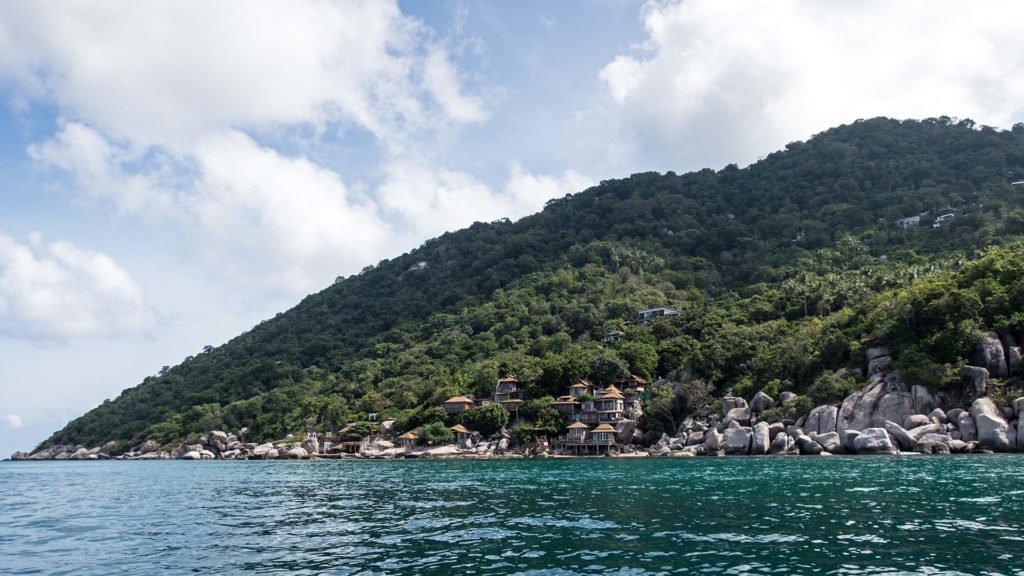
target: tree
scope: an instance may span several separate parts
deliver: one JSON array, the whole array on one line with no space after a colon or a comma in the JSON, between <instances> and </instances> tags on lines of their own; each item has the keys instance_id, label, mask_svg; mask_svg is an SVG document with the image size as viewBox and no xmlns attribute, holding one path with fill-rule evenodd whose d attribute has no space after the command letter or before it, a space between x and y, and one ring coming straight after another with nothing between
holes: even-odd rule
<instances>
[{"instance_id":1,"label":"tree","mask_svg":"<svg viewBox=\"0 0 1024 576\"><path fill-rule=\"evenodd\" d=\"M529 400L523 403L520 412L528 419L532 422L533 428L543 429L550 434L554 434L563 428L564 420L561 414L554 406L554 400L550 396L541 398Z\"/></svg>"},{"instance_id":2,"label":"tree","mask_svg":"<svg viewBox=\"0 0 1024 576\"><path fill-rule=\"evenodd\" d=\"M640 375L646 378L650 378L657 366L659 358L656 349L651 345L646 343L633 341L622 344L618 349L618 354L628 365L630 372Z\"/></svg>"},{"instance_id":3,"label":"tree","mask_svg":"<svg viewBox=\"0 0 1024 576\"><path fill-rule=\"evenodd\" d=\"M432 422L419 428L418 437L429 445L442 445L451 443L454 439L453 432L442 422Z\"/></svg>"},{"instance_id":4,"label":"tree","mask_svg":"<svg viewBox=\"0 0 1024 576\"><path fill-rule=\"evenodd\" d=\"M462 413L461 418L461 423L466 427L471 430L479 432L483 437L489 437L508 425L510 416L508 411L501 404L495 403L491 403L481 408L468 410Z\"/></svg>"}]
</instances>

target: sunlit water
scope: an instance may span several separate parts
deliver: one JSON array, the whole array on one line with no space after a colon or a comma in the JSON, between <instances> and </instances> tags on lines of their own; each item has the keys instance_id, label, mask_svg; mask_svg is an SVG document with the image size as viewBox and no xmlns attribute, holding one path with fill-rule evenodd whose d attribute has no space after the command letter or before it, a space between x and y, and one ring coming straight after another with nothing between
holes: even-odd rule
<instances>
[{"instance_id":1,"label":"sunlit water","mask_svg":"<svg viewBox=\"0 0 1024 576\"><path fill-rule=\"evenodd\" d=\"M1024 574L1024 456L942 457L615 459L506 461L184 462L7 462L0 464L0 574L220 574L243 573L324 574L808 574Z\"/></svg>"}]
</instances>

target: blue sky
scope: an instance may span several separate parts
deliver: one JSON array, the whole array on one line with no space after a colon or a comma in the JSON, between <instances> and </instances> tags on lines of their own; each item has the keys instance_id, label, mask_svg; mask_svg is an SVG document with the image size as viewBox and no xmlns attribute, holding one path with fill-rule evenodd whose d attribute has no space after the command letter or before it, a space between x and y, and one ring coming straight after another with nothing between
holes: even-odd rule
<instances>
[{"instance_id":1,"label":"blue sky","mask_svg":"<svg viewBox=\"0 0 1024 576\"><path fill-rule=\"evenodd\" d=\"M581 190L598 181L647 170L678 171L745 163L840 123L880 115L911 119L947 114L1005 128L1024 119L1024 41L1017 27L1022 9L1014 2L767 2L578 0L563 2L418 2L297 0L289 2L76 2L60 6L10 2L0 5L0 436L0 454L30 447L80 413L209 344L217 345L344 275L418 246L427 238L480 221L521 217L540 209L546 200Z\"/></svg>"}]
</instances>

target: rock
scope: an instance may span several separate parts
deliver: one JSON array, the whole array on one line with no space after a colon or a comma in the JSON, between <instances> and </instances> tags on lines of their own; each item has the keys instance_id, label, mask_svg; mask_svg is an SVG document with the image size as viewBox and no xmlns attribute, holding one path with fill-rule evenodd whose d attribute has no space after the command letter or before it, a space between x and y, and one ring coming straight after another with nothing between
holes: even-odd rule
<instances>
[{"instance_id":1,"label":"rock","mask_svg":"<svg viewBox=\"0 0 1024 576\"><path fill-rule=\"evenodd\" d=\"M966 390L974 396L979 397L984 395L988 392L989 372L986 368L973 366L965 366L960 369L960 375L962 384Z\"/></svg>"},{"instance_id":2,"label":"rock","mask_svg":"<svg viewBox=\"0 0 1024 576\"><path fill-rule=\"evenodd\" d=\"M779 432L771 442L770 449L771 454L776 455L784 455L789 452L791 440L789 435L784 432Z\"/></svg>"},{"instance_id":3,"label":"rock","mask_svg":"<svg viewBox=\"0 0 1024 576\"><path fill-rule=\"evenodd\" d=\"M319 447L316 442L311 439L307 439L301 444L301 448L309 455L319 453Z\"/></svg>"},{"instance_id":4,"label":"rock","mask_svg":"<svg viewBox=\"0 0 1024 576\"><path fill-rule=\"evenodd\" d=\"M893 360L891 356L885 355L887 356L880 356L873 359L868 363L868 370L867 375L870 377L876 374L882 373L886 371L891 367Z\"/></svg>"},{"instance_id":5,"label":"rock","mask_svg":"<svg viewBox=\"0 0 1024 576\"><path fill-rule=\"evenodd\" d=\"M913 450L916 443L915 439L911 437L907 430L895 423L890 421L886 421L884 427L885 431L889 433L896 441L900 450L905 451L909 451Z\"/></svg>"},{"instance_id":6,"label":"rock","mask_svg":"<svg viewBox=\"0 0 1024 576\"><path fill-rule=\"evenodd\" d=\"M375 452L381 452L395 447L393 443L388 441L382 440L377 440L369 444L368 451Z\"/></svg>"},{"instance_id":7,"label":"rock","mask_svg":"<svg viewBox=\"0 0 1024 576\"><path fill-rule=\"evenodd\" d=\"M708 453L717 451L721 448L722 436L717 430L712 429L706 432L703 446Z\"/></svg>"},{"instance_id":8,"label":"rock","mask_svg":"<svg viewBox=\"0 0 1024 576\"><path fill-rule=\"evenodd\" d=\"M219 440L223 443L227 444L228 437L227 433L223 431L219 431L215 430L210 432L208 436L211 442L214 440Z\"/></svg>"},{"instance_id":9,"label":"rock","mask_svg":"<svg viewBox=\"0 0 1024 576\"><path fill-rule=\"evenodd\" d=\"M741 424L734 419L728 419L727 421L728 423L723 431L724 434L725 430L740 428Z\"/></svg>"},{"instance_id":10,"label":"rock","mask_svg":"<svg viewBox=\"0 0 1024 576\"><path fill-rule=\"evenodd\" d=\"M1011 406L1014 412L1014 417L1019 417L1024 411L1024 397L1015 399L1011 402Z\"/></svg>"},{"instance_id":11,"label":"rock","mask_svg":"<svg viewBox=\"0 0 1024 576\"><path fill-rule=\"evenodd\" d=\"M752 438L752 429L748 427L741 427L729 430L724 437L724 441L721 446L727 455L749 455Z\"/></svg>"},{"instance_id":12,"label":"rock","mask_svg":"<svg viewBox=\"0 0 1024 576\"><path fill-rule=\"evenodd\" d=\"M863 430L853 441L854 451L858 454L896 454L897 450L891 441L888 432L883 428L874 427Z\"/></svg>"},{"instance_id":13,"label":"rock","mask_svg":"<svg viewBox=\"0 0 1024 576\"><path fill-rule=\"evenodd\" d=\"M981 446L1000 451L1011 451L1016 449L1016 433L1011 429L1002 412L988 397L975 399L971 406L971 414L974 419L977 428L978 440Z\"/></svg>"},{"instance_id":14,"label":"rock","mask_svg":"<svg viewBox=\"0 0 1024 576\"><path fill-rule=\"evenodd\" d=\"M977 441L978 439L978 434L975 419L968 413L965 412L959 415L958 427L962 440L966 442Z\"/></svg>"},{"instance_id":15,"label":"rock","mask_svg":"<svg viewBox=\"0 0 1024 576\"><path fill-rule=\"evenodd\" d=\"M891 351L888 347L882 346L876 347L871 347L866 350L866 360L869 364L873 360L880 357L887 356L891 356Z\"/></svg>"},{"instance_id":16,"label":"rock","mask_svg":"<svg viewBox=\"0 0 1024 576\"><path fill-rule=\"evenodd\" d=\"M940 424L947 424L949 421L947 414L940 408L936 408L927 415L930 421Z\"/></svg>"},{"instance_id":17,"label":"rock","mask_svg":"<svg viewBox=\"0 0 1024 576\"><path fill-rule=\"evenodd\" d=\"M704 443L705 435L703 431L695 431L690 433L686 440L685 445L688 446L702 445Z\"/></svg>"},{"instance_id":18,"label":"rock","mask_svg":"<svg viewBox=\"0 0 1024 576\"><path fill-rule=\"evenodd\" d=\"M203 450L199 452L201 459L207 460L211 460L216 459L216 454L209 450Z\"/></svg>"},{"instance_id":19,"label":"rock","mask_svg":"<svg viewBox=\"0 0 1024 576\"><path fill-rule=\"evenodd\" d=\"M912 414L904 420L902 427L907 430L911 430L918 427L927 425L933 423L930 417L923 414Z\"/></svg>"},{"instance_id":20,"label":"rock","mask_svg":"<svg viewBox=\"0 0 1024 576\"><path fill-rule=\"evenodd\" d=\"M795 400L799 396L794 393L789 391L783 391L780 395L779 399L781 405L786 405L790 403Z\"/></svg>"},{"instance_id":21,"label":"rock","mask_svg":"<svg viewBox=\"0 0 1024 576\"><path fill-rule=\"evenodd\" d=\"M1021 348L1018 346L1006 346L1008 376L1013 376L1019 374L1021 369L1022 357Z\"/></svg>"},{"instance_id":22,"label":"rock","mask_svg":"<svg viewBox=\"0 0 1024 576\"><path fill-rule=\"evenodd\" d=\"M394 427L395 419L389 419L381 422L379 426L379 432L382 436L386 436L394 434Z\"/></svg>"},{"instance_id":23,"label":"rock","mask_svg":"<svg viewBox=\"0 0 1024 576\"><path fill-rule=\"evenodd\" d=\"M1021 412L1018 417L1016 429L1016 447L1019 452L1024 452L1024 412Z\"/></svg>"},{"instance_id":24,"label":"rock","mask_svg":"<svg viewBox=\"0 0 1024 576\"><path fill-rule=\"evenodd\" d=\"M723 414L727 414L731 409L740 408L749 409L747 402L742 398L729 395L723 398L722 399L722 404Z\"/></svg>"},{"instance_id":25,"label":"rock","mask_svg":"<svg viewBox=\"0 0 1024 576\"><path fill-rule=\"evenodd\" d=\"M838 433L833 431L822 434L820 434L813 438L815 442L819 444L825 451L831 454L842 454L846 452L846 450L842 442Z\"/></svg>"},{"instance_id":26,"label":"rock","mask_svg":"<svg viewBox=\"0 0 1024 576\"><path fill-rule=\"evenodd\" d=\"M836 431L836 425L838 410L837 406L823 405L816 408L811 411L804 426L805 430L811 434L827 433Z\"/></svg>"},{"instance_id":27,"label":"rock","mask_svg":"<svg viewBox=\"0 0 1024 576\"><path fill-rule=\"evenodd\" d=\"M429 457L439 457L455 455L459 452L458 448L453 445L447 445L429 449L424 453Z\"/></svg>"},{"instance_id":28,"label":"rock","mask_svg":"<svg viewBox=\"0 0 1024 576\"><path fill-rule=\"evenodd\" d=\"M925 426L921 426L907 431L908 435L912 438L915 443L921 439L925 434L938 434L945 433L945 426L940 424L929 424Z\"/></svg>"},{"instance_id":29,"label":"rock","mask_svg":"<svg viewBox=\"0 0 1024 576\"><path fill-rule=\"evenodd\" d=\"M935 407L935 400L926 387L919 385L914 385L910 389L912 410L919 414L924 415L932 411Z\"/></svg>"},{"instance_id":30,"label":"rock","mask_svg":"<svg viewBox=\"0 0 1024 576\"><path fill-rule=\"evenodd\" d=\"M181 458L183 460L198 460L202 459L201 454L197 451L189 451L182 455Z\"/></svg>"},{"instance_id":31,"label":"rock","mask_svg":"<svg viewBox=\"0 0 1024 576\"><path fill-rule=\"evenodd\" d=\"M777 434L781 432L785 431L785 426L782 422L769 423L769 438L774 439Z\"/></svg>"},{"instance_id":32,"label":"rock","mask_svg":"<svg viewBox=\"0 0 1024 576\"><path fill-rule=\"evenodd\" d=\"M157 451L159 448L159 444L152 440L147 440L136 447L133 451L141 454L145 454L151 452Z\"/></svg>"},{"instance_id":33,"label":"rock","mask_svg":"<svg viewBox=\"0 0 1024 576\"><path fill-rule=\"evenodd\" d=\"M769 409L774 405L774 399L762 391L759 391L751 401L750 406L751 413L756 414L760 414Z\"/></svg>"},{"instance_id":34,"label":"rock","mask_svg":"<svg viewBox=\"0 0 1024 576\"><path fill-rule=\"evenodd\" d=\"M799 450L799 453L803 455L818 455L823 451L822 447L809 436L805 434L801 434L795 438L795 442Z\"/></svg>"},{"instance_id":35,"label":"rock","mask_svg":"<svg viewBox=\"0 0 1024 576\"><path fill-rule=\"evenodd\" d=\"M744 426L750 423L750 410L746 407L737 407L729 410L725 415L724 421L728 422L732 421Z\"/></svg>"},{"instance_id":36,"label":"rock","mask_svg":"<svg viewBox=\"0 0 1024 576\"><path fill-rule=\"evenodd\" d=\"M1008 369L1006 359L1006 355L1001 341L997 333L993 332L988 332L982 340L977 343L971 358L971 363L976 366L986 368L991 377L1002 378L1008 377Z\"/></svg>"},{"instance_id":37,"label":"rock","mask_svg":"<svg viewBox=\"0 0 1024 576\"><path fill-rule=\"evenodd\" d=\"M964 409L956 408L955 409L949 410L946 415L948 422L956 426L958 426L959 419L961 414L965 413Z\"/></svg>"},{"instance_id":38,"label":"rock","mask_svg":"<svg viewBox=\"0 0 1024 576\"><path fill-rule=\"evenodd\" d=\"M118 443L114 441L109 441L102 445L100 452L107 454L112 454L118 450Z\"/></svg>"},{"instance_id":39,"label":"rock","mask_svg":"<svg viewBox=\"0 0 1024 576\"><path fill-rule=\"evenodd\" d=\"M854 443L856 439L860 434L860 432L856 430L845 430L840 433L840 440L845 450L851 453L855 453L855 447Z\"/></svg>"},{"instance_id":40,"label":"rock","mask_svg":"<svg viewBox=\"0 0 1024 576\"><path fill-rule=\"evenodd\" d=\"M16 451L11 455L10 460L15 461L28 460L31 454L24 452L20 451Z\"/></svg>"},{"instance_id":41,"label":"rock","mask_svg":"<svg viewBox=\"0 0 1024 576\"><path fill-rule=\"evenodd\" d=\"M750 451L750 455L764 455L769 452L771 441L770 428L766 422L759 422L753 427Z\"/></svg>"},{"instance_id":42,"label":"rock","mask_svg":"<svg viewBox=\"0 0 1024 576\"><path fill-rule=\"evenodd\" d=\"M265 451L263 458L267 460L278 459L280 452L275 448L273 448L266 452Z\"/></svg>"},{"instance_id":43,"label":"rock","mask_svg":"<svg viewBox=\"0 0 1024 576\"><path fill-rule=\"evenodd\" d=\"M255 447L252 451L254 456L261 457L266 457L267 453L274 449L274 445L271 443L265 443Z\"/></svg>"},{"instance_id":44,"label":"rock","mask_svg":"<svg viewBox=\"0 0 1024 576\"><path fill-rule=\"evenodd\" d=\"M301 447L297 447L289 450L283 455L284 458L291 459L303 459L308 458L309 454L306 449Z\"/></svg>"},{"instance_id":45,"label":"rock","mask_svg":"<svg viewBox=\"0 0 1024 576\"><path fill-rule=\"evenodd\" d=\"M622 445L630 443L633 439L634 433L637 429L637 422L634 420L625 419L620 421L615 424L616 436L616 441Z\"/></svg>"},{"instance_id":46,"label":"rock","mask_svg":"<svg viewBox=\"0 0 1024 576\"><path fill-rule=\"evenodd\" d=\"M240 452L237 450L230 450L220 454L221 459L228 460L233 460L238 457Z\"/></svg>"}]
</instances>

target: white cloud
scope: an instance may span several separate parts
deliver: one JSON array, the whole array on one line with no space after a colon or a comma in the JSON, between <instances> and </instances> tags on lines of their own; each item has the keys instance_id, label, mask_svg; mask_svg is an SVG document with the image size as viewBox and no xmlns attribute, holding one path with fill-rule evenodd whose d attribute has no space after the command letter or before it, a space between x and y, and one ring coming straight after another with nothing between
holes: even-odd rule
<instances>
[{"instance_id":1,"label":"white cloud","mask_svg":"<svg viewBox=\"0 0 1024 576\"><path fill-rule=\"evenodd\" d=\"M424 67L424 82L427 89L433 97L442 107L448 117L461 122L478 122L484 120L486 116L482 101L478 98L466 95L461 92L457 72L451 63L446 52L439 47L434 47L428 53Z\"/></svg>"},{"instance_id":2,"label":"white cloud","mask_svg":"<svg viewBox=\"0 0 1024 576\"><path fill-rule=\"evenodd\" d=\"M18 415L12 415L7 415L0 417L0 422L6 427L10 429L20 429L24 427L24 423L22 418Z\"/></svg>"},{"instance_id":3,"label":"white cloud","mask_svg":"<svg viewBox=\"0 0 1024 576\"><path fill-rule=\"evenodd\" d=\"M103 253L81 249L67 242L54 242L43 248L35 243L27 247L0 233L0 333L22 338L61 339L84 337L109 337L146 331L155 324L155 318L145 302L142 288L128 273L111 258Z\"/></svg>"},{"instance_id":4,"label":"white cloud","mask_svg":"<svg viewBox=\"0 0 1024 576\"><path fill-rule=\"evenodd\" d=\"M776 2L695 0L684 2L649 2L642 11L647 40L629 54L620 54L600 72L609 94L619 106L625 135L631 139L638 157L655 159L659 167L678 169L750 161L787 143L841 123L881 115L903 118L946 115L972 118L981 123L1006 127L1024 116L1024 40L1018 24L1024 16L1024 4L1005 1L964 3L948 1L922 0L895 3L876 1L851 3L790 0Z\"/></svg>"},{"instance_id":5,"label":"white cloud","mask_svg":"<svg viewBox=\"0 0 1024 576\"><path fill-rule=\"evenodd\" d=\"M569 169L558 177L530 174L515 161L510 167L504 188L496 190L466 173L439 168L417 161L392 162L386 169L387 177L377 193L383 208L402 216L416 237L429 237L445 231L467 226L477 221L489 221L505 217L518 218L541 209L547 200L580 191L592 184L588 178Z\"/></svg>"}]
</instances>

